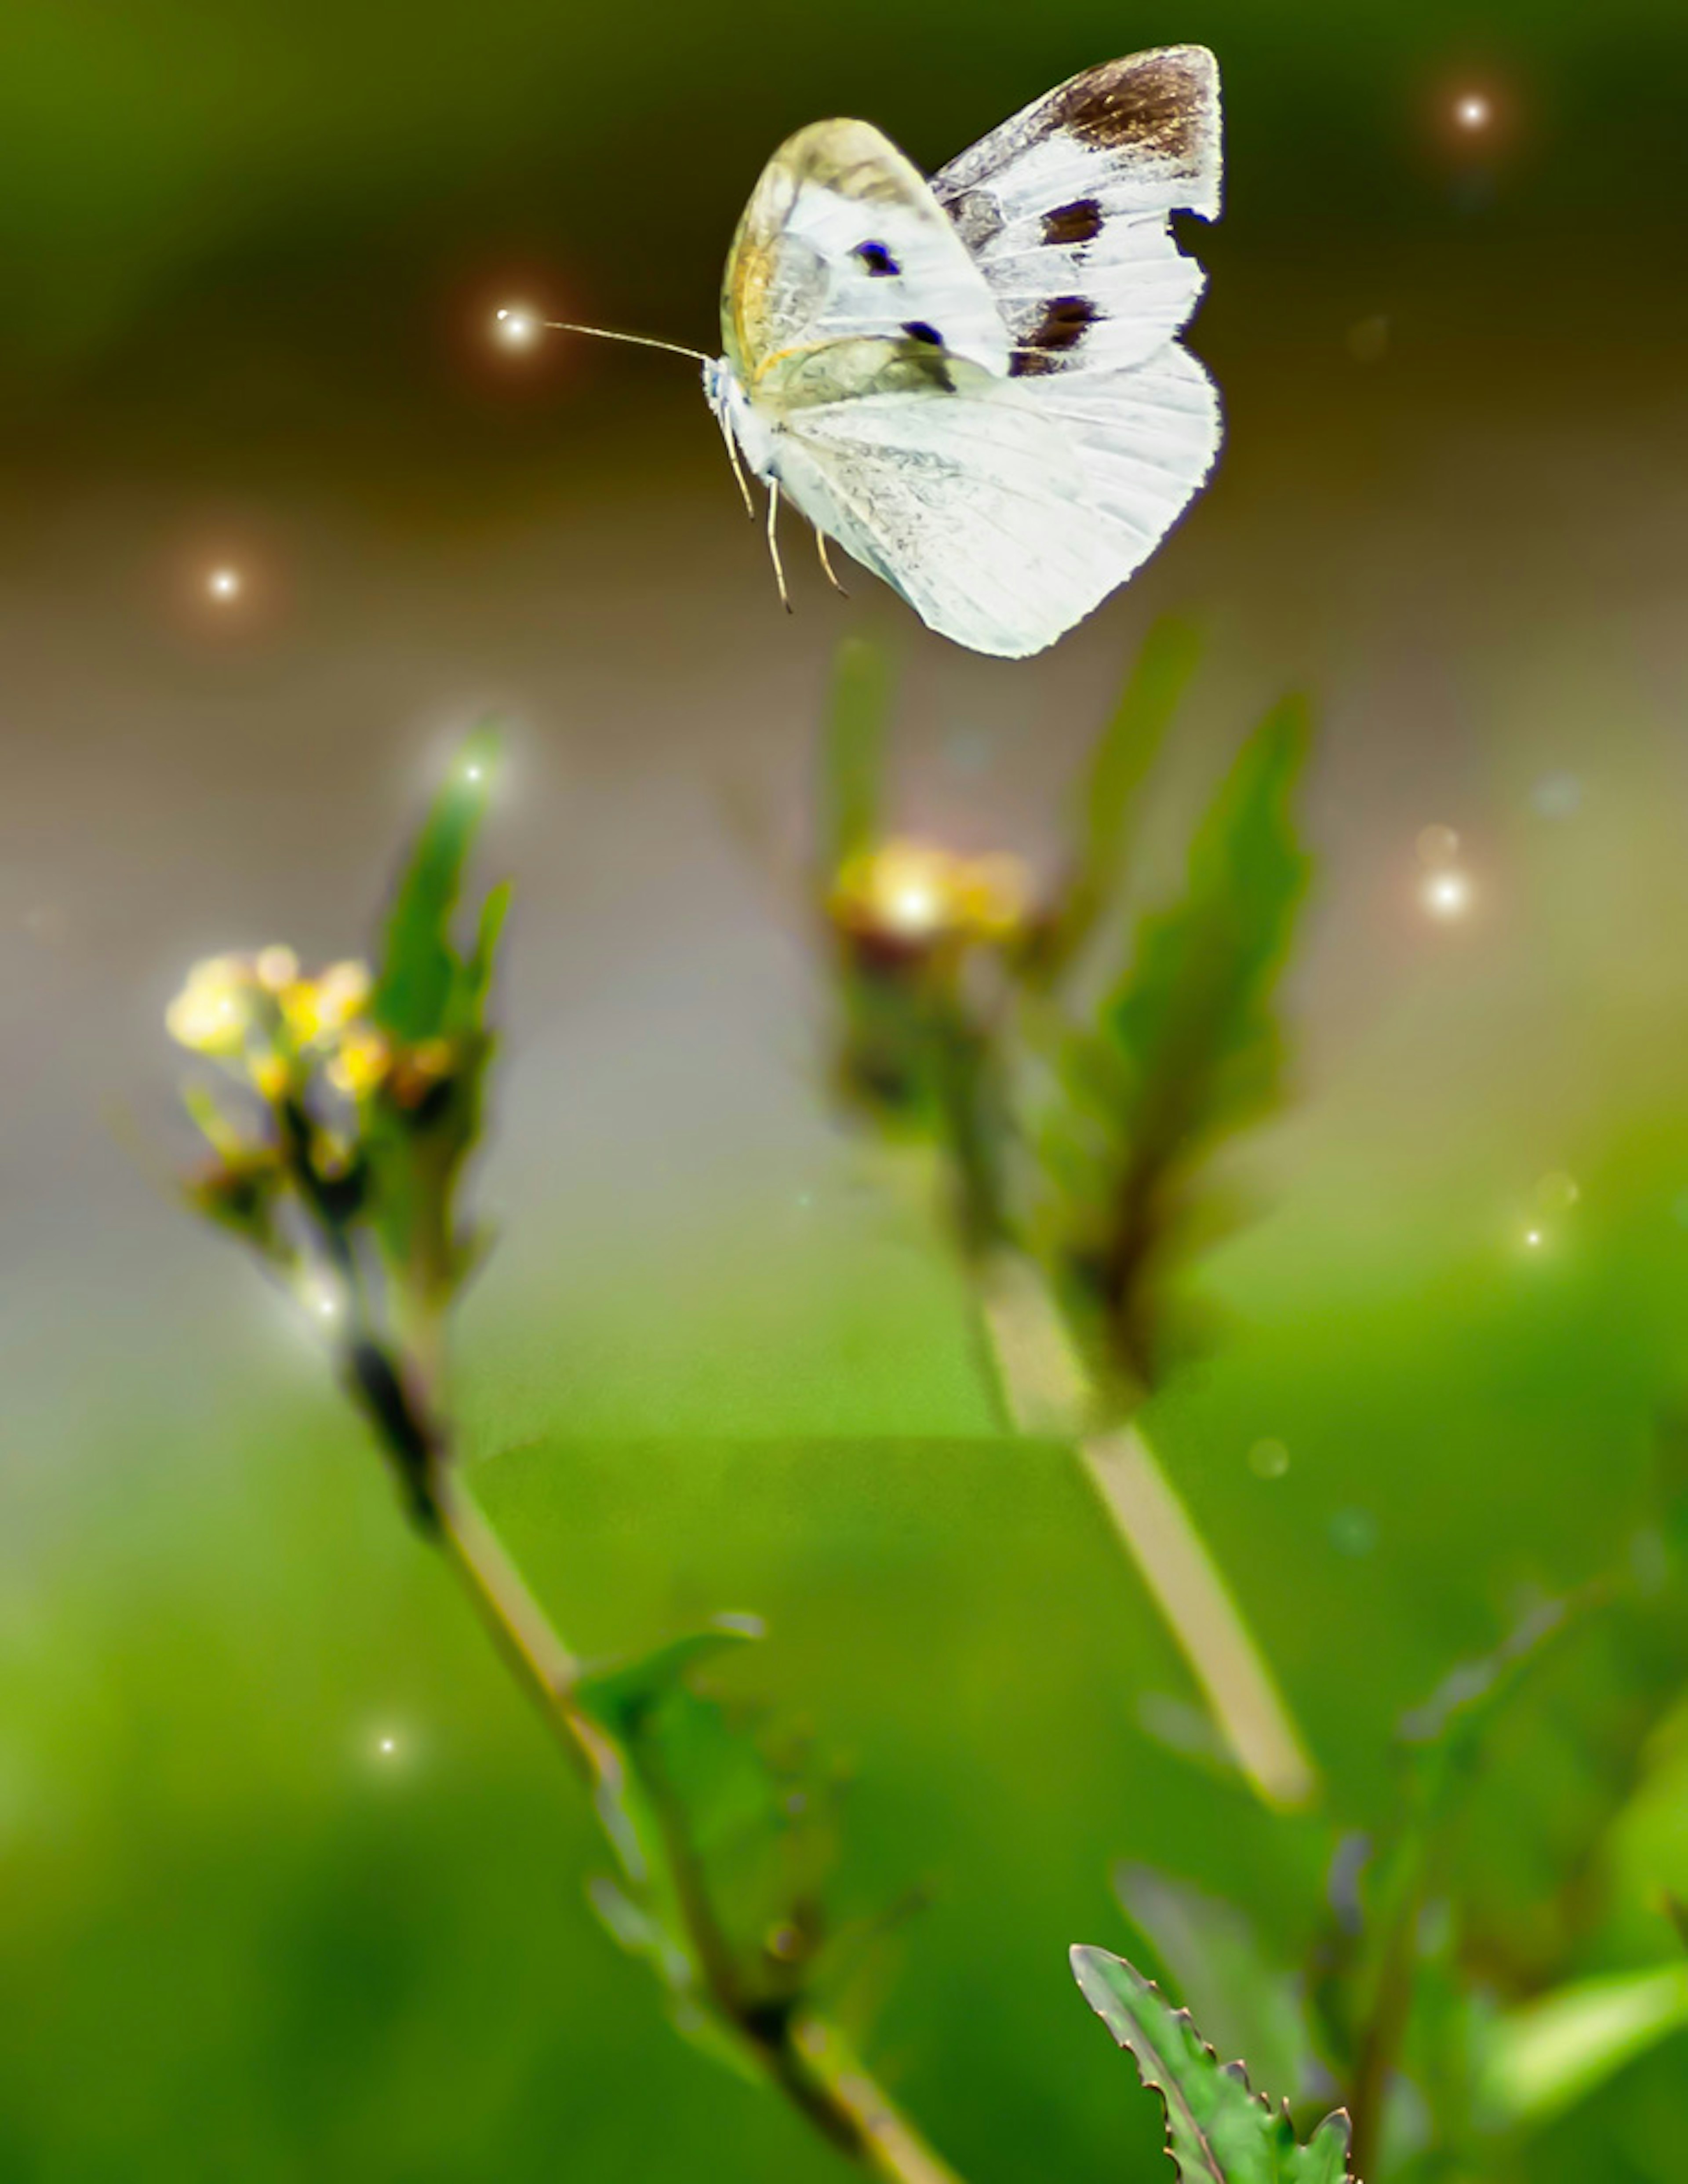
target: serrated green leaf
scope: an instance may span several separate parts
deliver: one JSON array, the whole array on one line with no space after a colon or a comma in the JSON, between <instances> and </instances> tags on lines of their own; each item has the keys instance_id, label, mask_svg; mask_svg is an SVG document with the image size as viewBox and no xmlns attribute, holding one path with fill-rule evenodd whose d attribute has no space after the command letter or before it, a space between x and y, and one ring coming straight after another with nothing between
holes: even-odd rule
<instances>
[{"instance_id":1,"label":"serrated green leaf","mask_svg":"<svg viewBox=\"0 0 1688 2184\"><path fill-rule=\"evenodd\" d=\"M1043 1152L1054 1199L1046 1233L1061 1292L1080 1332L1103 1361L1139 1388L1154 1376L1163 1347L1169 1274L1212 1225L1198 1183L1200 1168L1220 1141L1268 1111L1279 1094L1283 1047L1273 999L1311 867L1295 832L1291 806L1310 738L1306 706L1290 699L1275 709L1245 744L1194 839L1182 899L1141 921L1132 961L1058 1064L1061 1090Z\"/></svg>"},{"instance_id":2,"label":"serrated green leaf","mask_svg":"<svg viewBox=\"0 0 1688 2184\"><path fill-rule=\"evenodd\" d=\"M452 941L452 928L470 847L486 811L498 755L497 732L489 725L477 729L465 741L424 822L395 889L370 1010L374 1021L396 1039L411 1045L450 1030L452 1011L462 967Z\"/></svg>"},{"instance_id":3,"label":"serrated green leaf","mask_svg":"<svg viewBox=\"0 0 1688 2184\"><path fill-rule=\"evenodd\" d=\"M799 1991L820 1938L818 1892L833 1852L827 1804L799 1770L777 1764L760 1736L689 1680L699 1667L755 1636L754 1631L721 1626L678 1641L643 1658L582 1679L574 1694L580 1710L610 1736L625 1763L610 1831L621 1847L631 1899L617 1902L612 1930L638 1953L652 1958L687 2010L721 2013L740 2027Z\"/></svg>"},{"instance_id":4,"label":"serrated green leaf","mask_svg":"<svg viewBox=\"0 0 1688 2184\"><path fill-rule=\"evenodd\" d=\"M1344 2184L1348 2178L1349 2122L1340 2112L1326 2117L1306 2144L1299 2143L1287 2113L1252 2092L1240 2064L1221 2064L1185 2013L1176 2009L1125 1960L1095 1947L1079 1947L1072 1951L1072 1968L1080 1989L1120 2046L1133 2054L1144 2085L1161 2094L1167 2116L1167 2147L1182 2184Z\"/></svg>"},{"instance_id":5,"label":"serrated green leaf","mask_svg":"<svg viewBox=\"0 0 1688 2184\"><path fill-rule=\"evenodd\" d=\"M879 647L854 638L838 647L822 745L819 805L819 842L824 879L830 880L846 863L872 850L880 833L884 736L890 684L889 665Z\"/></svg>"}]
</instances>

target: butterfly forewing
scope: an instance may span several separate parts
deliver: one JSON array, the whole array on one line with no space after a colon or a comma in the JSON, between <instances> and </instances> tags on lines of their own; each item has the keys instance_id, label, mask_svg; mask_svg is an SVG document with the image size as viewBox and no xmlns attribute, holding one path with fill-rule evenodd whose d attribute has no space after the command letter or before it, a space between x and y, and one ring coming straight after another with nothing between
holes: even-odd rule
<instances>
[{"instance_id":1,"label":"butterfly forewing","mask_svg":"<svg viewBox=\"0 0 1688 2184\"><path fill-rule=\"evenodd\" d=\"M1179 46L1130 57L1087 70L1040 98L958 157L934 178L933 188L988 281L1015 345L1011 369L1028 376L1133 365L1152 354L1185 325L1202 291L1202 270L1173 240L1167 217L1177 209L1216 217L1221 196L1220 109L1217 64L1206 48Z\"/></svg>"},{"instance_id":2,"label":"butterfly forewing","mask_svg":"<svg viewBox=\"0 0 1688 2184\"><path fill-rule=\"evenodd\" d=\"M744 215L728 262L723 296L723 332L727 356L751 392L778 361L837 342L883 339L944 349L998 372L1007 369L1009 341L988 282L922 175L878 131L863 121L834 120L813 124L788 140L766 168Z\"/></svg>"}]
</instances>

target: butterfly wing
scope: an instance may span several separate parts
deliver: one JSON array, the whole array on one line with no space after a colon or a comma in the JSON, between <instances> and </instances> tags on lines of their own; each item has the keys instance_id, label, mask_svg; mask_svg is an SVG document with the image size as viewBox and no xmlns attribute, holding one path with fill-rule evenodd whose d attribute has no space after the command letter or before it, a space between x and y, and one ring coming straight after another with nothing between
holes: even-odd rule
<instances>
[{"instance_id":1,"label":"butterfly wing","mask_svg":"<svg viewBox=\"0 0 1688 2184\"><path fill-rule=\"evenodd\" d=\"M1135 365L1154 354L1184 327L1199 299L1205 276L1171 236L1169 214L1182 210L1216 218L1221 193L1220 103L1217 62L1205 47L1163 48L1093 67L1042 97L944 168L931 186L989 284L1015 347L1010 370L1028 377Z\"/></svg>"},{"instance_id":2,"label":"butterfly wing","mask_svg":"<svg viewBox=\"0 0 1688 2184\"><path fill-rule=\"evenodd\" d=\"M1129 577L1153 549L1208 472L1221 437L1217 397L1204 370L1174 341L1198 298L1203 276L1169 233L1173 209L1217 213L1219 182L1217 71L1205 49L1181 47L1103 65L1050 92L927 182L878 131L861 122L822 122L793 137L766 170L734 241L722 304L727 355L767 440L758 465L815 522L905 598L931 627L967 646L1001 657L1045 648Z\"/></svg>"},{"instance_id":3,"label":"butterfly wing","mask_svg":"<svg viewBox=\"0 0 1688 2184\"><path fill-rule=\"evenodd\" d=\"M753 398L767 371L837 341L915 339L999 372L1008 369L1008 339L988 281L923 176L878 131L865 122L840 120L813 124L788 140L766 166L745 209L728 259L722 296L723 334L727 359Z\"/></svg>"},{"instance_id":4,"label":"butterfly wing","mask_svg":"<svg viewBox=\"0 0 1688 2184\"><path fill-rule=\"evenodd\" d=\"M966 647L1000 657L1022 657L1042 649L1091 611L1147 557L1186 501L1217 438L1217 404L1207 376L1183 351L1172 348L1135 371L1064 382L1059 406L1039 398L1033 385L938 359L923 385L808 404L786 413L781 483L809 516L906 599L930 627Z\"/></svg>"}]
</instances>

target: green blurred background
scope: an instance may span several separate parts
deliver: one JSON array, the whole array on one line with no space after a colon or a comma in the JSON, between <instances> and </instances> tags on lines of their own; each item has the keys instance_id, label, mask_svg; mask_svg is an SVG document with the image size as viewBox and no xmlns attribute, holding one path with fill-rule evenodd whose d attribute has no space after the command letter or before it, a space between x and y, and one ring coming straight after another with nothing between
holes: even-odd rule
<instances>
[{"instance_id":1,"label":"green blurred background","mask_svg":"<svg viewBox=\"0 0 1688 2184\"><path fill-rule=\"evenodd\" d=\"M1387 1812L1396 1719L1535 1597L1607 1564L1643 1519L1653 1414L1688 1382L1687 291L1680 276L1688 18L1671 6L1092 5L697 8L36 3L0 18L0 573L4 1446L0 1507L0 2177L31 2181L825 2177L836 2165L788 2115L683 2048L582 1907L596 1848L577 1799L457 1598L398 1524L377 1468L279 1305L170 1201L180 1137L160 1010L193 956L286 937L312 958L359 945L397 844L459 725L494 704L517 724L490 858L519 880L497 1129L481 1178L503 1237L460 1329L464 1396L488 1502L583 1649L639 1648L716 1609L759 1609L773 1636L734 1677L801 1715L852 1764L848 1897L933 1887L872 2047L888 2079L971 2180L1156 2176L1155 2117L1070 1986L1066 1943L1124 1941L1108 1871L1131 1856L1267 1904L1288 1942L1318 1905L1315 1847L1170 1743L1191 1719L1184 1674L1061 1452L994 1443L961 1292L930 1238L888 1202L825 1117L793 876L827 662L846 628L885 636L902 660L895 764L911 827L1047 859L1064 790L1150 616L1177 606L1208 632L1156 855L1241 727L1289 682L1318 694L1317 902L1292 986L1301 1098L1245 1162L1259 1218L1210 1268L1228 1334L1160 1404L1157 1437L1280 1666L1348 1818ZM685 366L610 352L496 350L486 320L510 298L707 345L722 250L761 159L818 113L865 113L929 166L1072 69L1168 38L1211 42L1227 81L1229 192L1195 340L1226 390L1231 440L1215 485L1136 585L1050 657L1013 668L954 653L862 580L845 607L805 567L787 621ZM1616 1835L1574 1964L1585 1971L1665 1957L1659 1890L1688 1888L1680 1729ZM1533 2181L1680 2179L1688 2078L1680 2039L1571 2114L1530 2152ZM1469 911L1427 916L1417 837L1457 828ZM1501 1898L1535 1790L1488 1784ZM1543 1220L1540 1179L1560 1173L1579 1195ZM1250 1468L1263 1437L1290 1452L1282 1478Z\"/></svg>"}]
</instances>

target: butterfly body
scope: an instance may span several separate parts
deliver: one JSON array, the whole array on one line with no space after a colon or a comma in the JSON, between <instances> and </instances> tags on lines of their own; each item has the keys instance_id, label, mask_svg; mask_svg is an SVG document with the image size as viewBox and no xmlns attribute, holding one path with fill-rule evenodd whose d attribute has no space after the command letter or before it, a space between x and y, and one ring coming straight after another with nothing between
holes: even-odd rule
<instances>
[{"instance_id":1,"label":"butterfly body","mask_svg":"<svg viewBox=\"0 0 1688 2184\"><path fill-rule=\"evenodd\" d=\"M723 355L704 366L705 398L748 468L905 598L931 627L974 649L1009 657L1038 651L1089 612L1145 559L1205 477L1219 443L1218 402L1206 373L1175 338L1198 299L1203 276L1169 235L1171 210L1218 211L1217 71L1204 49L1182 47L1103 65L1053 91L928 181L871 124L844 120L813 124L781 147L753 192L729 257L722 298Z\"/></svg>"}]
</instances>

